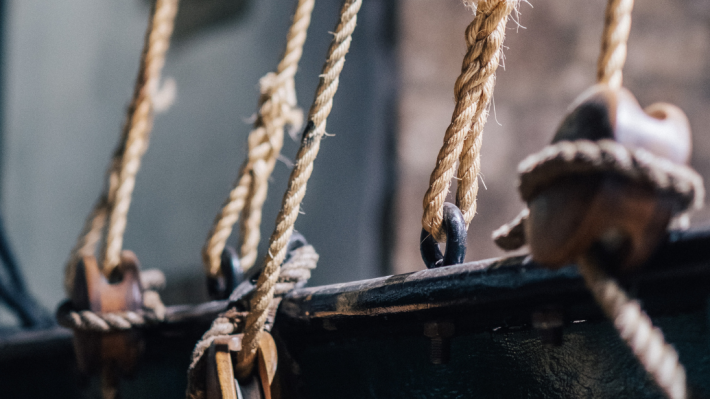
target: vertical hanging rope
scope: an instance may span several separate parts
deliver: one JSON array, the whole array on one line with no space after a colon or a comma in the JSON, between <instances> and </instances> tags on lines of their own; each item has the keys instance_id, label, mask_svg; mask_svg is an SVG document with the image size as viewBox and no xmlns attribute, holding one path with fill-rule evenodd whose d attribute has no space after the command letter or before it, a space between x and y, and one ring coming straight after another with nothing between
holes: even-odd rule
<instances>
[{"instance_id":1,"label":"vertical hanging rope","mask_svg":"<svg viewBox=\"0 0 710 399\"><path fill-rule=\"evenodd\" d=\"M661 331L653 325L651 320L642 309L637 301L629 298L615 280L607 275L600 266L585 257L579 263L579 270L586 284L605 313L613 322L621 337L632 350L634 354L648 373L670 399L685 399L687 395L685 368L679 363L678 352L666 342ZM627 55L627 43L631 26L631 16L634 0L609 0L607 4L600 57L598 61L597 78L599 83L605 83L611 87L621 87L623 79L622 71Z\"/></svg>"},{"instance_id":2,"label":"vertical hanging rope","mask_svg":"<svg viewBox=\"0 0 710 399\"><path fill-rule=\"evenodd\" d=\"M109 221L107 230L106 247L103 264L103 272L108 276L115 267L119 264L127 218L137 173L140 167L142 157L147 149L153 120L153 111L152 96L157 92L161 74L174 26L174 22L178 4L177 0L158 0L155 6L155 10L151 24L151 29L146 39L146 44L132 104L129 108L127 125L125 134L126 138L114 198L109 197Z\"/></svg>"},{"instance_id":3,"label":"vertical hanging rope","mask_svg":"<svg viewBox=\"0 0 710 399\"><path fill-rule=\"evenodd\" d=\"M461 180L457 192L457 204L461 210L468 225L475 214L480 164L480 150L482 142L482 131L488 116L487 108L495 85L495 73L499 64L502 44L505 36L505 29L509 15L518 4L517 0L483 0L478 3L475 17L466 30L466 41L468 49L462 65L462 71L456 82L454 92L456 103L451 122L446 131L443 145L437 157L436 166L430 177L430 184L423 201L424 214L422 220L423 227L439 241L445 241L445 234L442 229L443 207L455 169L456 162L460 161L458 176Z\"/></svg>"},{"instance_id":4,"label":"vertical hanging rope","mask_svg":"<svg viewBox=\"0 0 710 399\"><path fill-rule=\"evenodd\" d=\"M203 262L208 275L215 277L219 274L220 257L234 226L242 213L241 232L241 267L246 270L254 264L260 239L260 228L263 204L268 190L268 181L282 147L284 129L285 125L300 126L303 118L301 110L297 108L294 77L297 71L311 18L315 0L299 0L287 38L286 49L275 73L269 73L260 80L261 94L259 102L258 116L248 140L248 158L242 166L236 183L215 220L203 249Z\"/></svg>"},{"instance_id":5,"label":"vertical hanging rope","mask_svg":"<svg viewBox=\"0 0 710 399\"><path fill-rule=\"evenodd\" d=\"M598 61L597 74L598 83L605 83L614 88L622 86L622 71L627 55L627 45L631 24L631 14L635 0L609 0L605 12L605 23L602 38L602 43L600 56Z\"/></svg>"},{"instance_id":6,"label":"vertical hanging rope","mask_svg":"<svg viewBox=\"0 0 710 399\"><path fill-rule=\"evenodd\" d=\"M686 375L683 366L679 363L678 354L672 346L666 343L662 333L658 328L654 327L650 319L641 308L638 302L629 298L615 280L606 275L599 266L586 258L579 262L579 270L585 280L586 284L605 313L613 322L621 337L631 349L640 362L658 385L670 399L686 399Z\"/></svg>"},{"instance_id":7,"label":"vertical hanging rope","mask_svg":"<svg viewBox=\"0 0 710 399\"><path fill-rule=\"evenodd\" d=\"M107 173L108 184L86 221L81 235L71 252L65 271L65 290L71 292L77 262L83 255L94 255L106 223L106 219L110 216L110 222L106 244L107 245L103 272L108 276L118 263L126 223L126 219L137 172L140 166L141 157L147 148L152 121L152 97L156 94L178 7L178 0L158 0L153 8L147 32L132 100L128 110L119 144L115 151Z\"/></svg>"},{"instance_id":8,"label":"vertical hanging rope","mask_svg":"<svg viewBox=\"0 0 710 399\"><path fill-rule=\"evenodd\" d=\"M250 304L250 312L247 317L242 345L242 350L238 353L237 374L241 377L248 375L252 369L259 337L263 329L269 307L273 298L275 284L279 274L279 267L286 255L286 246L291 236L301 203L306 191L307 183L313 169L313 164L319 150L320 142L326 130L326 120L332 108L333 98L338 88L340 74L344 66L345 56L349 50L353 32L357 22L357 15L363 0L345 0L340 15L340 20L336 28L320 78L314 101L309 113L309 123L303 135L293 170L290 177L287 190L282 201L282 207L276 219L276 227L270 238L270 247L264 262L264 268L258 280L256 289Z\"/></svg>"}]
</instances>

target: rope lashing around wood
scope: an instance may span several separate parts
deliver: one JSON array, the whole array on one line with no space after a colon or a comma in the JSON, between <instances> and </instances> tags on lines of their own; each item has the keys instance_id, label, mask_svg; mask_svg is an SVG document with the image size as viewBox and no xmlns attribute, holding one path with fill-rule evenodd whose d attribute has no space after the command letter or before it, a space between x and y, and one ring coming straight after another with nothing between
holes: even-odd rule
<instances>
[{"instance_id":1,"label":"rope lashing around wood","mask_svg":"<svg viewBox=\"0 0 710 399\"><path fill-rule=\"evenodd\" d=\"M147 32L131 103L129 107L119 143L115 151L107 172L108 183L87 219L82 232L70 255L65 271L65 288L70 294L77 263L82 256L95 255L97 247L102 238L107 219L109 220L104 251L103 272L107 277L118 264L122 248L127 216L135 183L136 175L140 167L141 159L147 149L152 126L154 97L159 96L159 85L167 51L169 47L179 0L158 0L153 8Z\"/></svg>"},{"instance_id":2,"label":"rope lashing around wood","mask_svg":"<svg viewBox=\"0 0 710 399\"><path fill-rule=\"evenodd\" d=\"M640 148L630 148L610 140L602 140L594 142L586 140L562 141L548 146L539 152L528 156L519 164L518 171L520 178L519 191L523 200L528 201L540 187L548 185L557 179L575 173L607 172L626 177L632 181L651 186L660 193L678 200L683 212L701 208L705 198L705 190L702 177L698 173L688 166L676 164ZM493 239L500 248L508 251L518 249L527 243L524 225L530 213L527 207L512 221L493 232Z\"/></svg>"},{"instance_id":3,"label":"rope lashing around wood","mask_svg":"<svg viewBox=\"0 0 710 399\"><path fill-rule=\"evenodd\" d=\"M621 87L622 83L622 70L626 60L627 52L627 43L631 26L631 14L635 0L609 0L605 12L605 22L602 37L601 53L598 60L597 75L597 81L600 83L605 83L612 87Z\"/></svg>"},{"instance_id":4,"label":"rope lashing around wood","mask_svg":"<svg viewBox=\"0 0 710 399\"><path fill-rule=\"evenodd\" d=\"M253 367L259 337L263 329L272 301L279 272L279 267L286 255L287 244L291 236L306 189L308 180L313 170L314 161L318 153L321 140L326 131L326 120L332 108L333 99L338 87L340 74L344 66L345 56L349 50L353 32L357 22L357 14L361 7L363 0L345 0L340 13L340 20L336 28L320 78L314 101L309 113L308 124L304 132L280 211L276 220L276 227L271 236L269 248L264 263L263 270L258 280L256 291L251 301L250 312L247 317L242 346L235 369L239 376L248 375Z\"/></svg>"},{"instance_id":5,"label":"rope lashing around wood","mask_svg":"<svg viewBox=\"0 0 710 399\"><path fill-rule=\"evenodd\" d=\"M529 157L520 164L520 194L526 202L542 186L548 185L569 173L612 172L633 182L640 182L669 198L675 198L678 204L677 212L682 212L691 207L699 208L703 204L704 190L702 179L692 168L655 155L641 148L629 148L621 144L607 140L595 141L577 140L573 142L560 141ZM654 326L637 301L630 299L615 279L607 275L600 264L589 254L578 259L579 271L595 299L648 374L670 399L683 399L687 397L686 378L685 371L674 348L666 342L661 331ZM618 91L622 84L622 71L626 56L633 4L633 0L608 0L597 76L598 82ZM516 249L527 242L525 225L531 223L530 212L526 209L512 222L494 232L494 240L504 249Z\"/></svg>"},{"instance_id":6,"label":"rope lashing around wood","mask_svg":"<svg viewBox=\"0 0 710 399\"><path fill-rule=\"evenodd\" d=\"M204 380L204 366L203 355L215 339L243 332L247 313L234 308L232 308L215 319L210 328L196 345L193 351L191 364L188 371L188 378L187 399L203 399L205 394ZM312 245L305 245L289 252L289 259L281 266L278 278L274 290L274 298L268 310L264 330L269 332L273 324L276 312L282 297L294 289L304 286L307 282L311 275L311 271L316 268L319 257Z\"/></svg>"},{"instance_id":7,"label":"rope lashing around wood","mask_svg":"<svg viewBox=\"0 0 710 399\"><path fill-rule=\"evenodd\" d=\"M56 319L61 326L75 330L98 332L106 333L127 330L161 322L164 318L166 310L157 291L165 287L165 276L159 269L150 269L141 272L141 284L143 291L143 309L139 311L130 311L106 313L98 313L87 310L75 311L70 300L65 301L57 308Z\"/></svg>"},{"instance_id":8,"label":"rope lashing around wood","mask_svg":"<svg viewBox=\"0 0 710 399\"><path fill-rule=\"evenodd\" d=\"M439 242L445 241L445 233L442 229L443 207L455 171L457 160L459 164L457 174L458 184L456 200L468 227L476 212L476 198L478 190L478 176L480 169L480 153L482 142L482 132L488 116L488 107L495 84L495 73L499 65L501 54L501 47L505 37L505 28L510 14L518 4L518 0L480 0L477 5L475 17L466 30L467 53L463 61L462 71L455 84L454 92L456 104L451 120L444 137L444 143L438 154L435 168L430 176L430 185L424 197L422 225Z\"/></svg>"},{"instance_id":9,"label":"rope lashing around wood","mask_svg":"<svg viewBox=\"0 0 710 399\"><path fill-rule=\"evenodd\" d=\"M597 82L606 84L610 87L617 88L622 86L623 78L623 69L627 54L627 44L631 26L631 15L633 8L634 0L608 0L605 12L605 21L602 34L601 49L597 64ZM502 248L508 250L517 249L526 243L523 234L523 225L528 216L526 209L513 221L493 232L493 240Z\"/></svg>"},{"instance_id":10,"label":"rope lashing around wood","mask_svg":"<svg viewBox=\"0 0 710 399\"><path fill-rule=\"evenodd\" d=\"M686 388L686 375L684 367L680 364L678 354L672 346L666 343L662 332L654 326L651 320L642 309L638 301L630 299L614 279L603 273L601 266L586 258L579 262L579 270L584 279L587 286L609 319L613 322L621 337L632 350L639 361L657 384L670 399L685 399L687 395Z\"/></svg>"},{"instance_id":11,"label":"rope lashing around wood","mask_svg":"<svg viewBox=\"0 0 710 399\"><path fill-rule=\"evenodd\" d=\"M301 58L315 0L299 0L287 38L286 49L275 73L269 73L260 80L261 95L259 101L259 109L253 129L249 135L247 159L242 166L234 187L215 220L203 249L203 261L207 274L215 278L219 273L220 257L235 224L242 214L240 225L241 237L241 255L240 264L245 271L255 263L260 235L260 229L263 204L266 198L268 189L268 181L282 147L285 126L301 127L303 118L302 112L297 106L294 78Z\"/></svg>"}]
</instances>

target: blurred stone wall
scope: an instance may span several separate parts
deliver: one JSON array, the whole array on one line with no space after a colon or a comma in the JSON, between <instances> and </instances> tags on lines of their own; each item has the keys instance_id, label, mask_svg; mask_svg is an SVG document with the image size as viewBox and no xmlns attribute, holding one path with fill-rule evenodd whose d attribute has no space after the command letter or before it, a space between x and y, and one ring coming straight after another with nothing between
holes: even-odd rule
<instances>
[{"instance_id":1,"label":"blurred stone wall","mask_svg":"<svg viewBox=\"0 0 710 399\"><path fill-rule=\"evenodd\" d=\"M484 133L482 155L482 181L477 214L469 229L467 261L504 255L490 240L492 231L515 216L522 207L516 189L516 166L527 154L537 151L548 143L572 100L594 82L606 0L531 0L521 3L518 15L508 23L503 64L498 71L492 109ZM399 138L399 187L396 203L397 236L393 266L395 273L424 268L418 250L423 197L454 106L453 88L465 51L464 32L473 15L459 0L403 0L399 12L401 83ZM629 43L628 59L624 73L624 83L637 97L643 107L657 101L671 102L681 107L688 115L694 134L693 166L704 176L710 176L710 138L707 133L710 117L710 2L703 0L672 2L665 0L636 1ZM694 215L694 223L703 223L705 212Z\"/></svg>"}]
</instances>

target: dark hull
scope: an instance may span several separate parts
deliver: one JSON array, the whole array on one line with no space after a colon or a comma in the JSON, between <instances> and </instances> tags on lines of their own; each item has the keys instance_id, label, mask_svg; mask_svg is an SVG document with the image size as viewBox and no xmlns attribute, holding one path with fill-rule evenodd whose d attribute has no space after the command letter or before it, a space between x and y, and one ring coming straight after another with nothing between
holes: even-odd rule
<instances>
[{"instance_id":1,"label":"dark hull","mask_svg":"<svg viewBox=\"0 0 710 399\"><path fill-rule=\"evenodd\" d=\"M274 332L280 351L278 378L283 398L661 398L662 396L618 336L611 323L604 318L573 266L552 272L526 262L523 256L468 264L358 282L297 290L282 302ZM640 298L646 310L677 350L688 374L688 382L695 396L704 397L710 390L710 331L707 308L710 291L710 231L674 234L642 272L621 281L633 296ZM69 332L56 330L31 337L26 335L0 339L0 387L3 398L35 397L80 398L85 389L78 388ZM147 332L147 353L135 379L124 383L124 397L139 398L180 397L183 393L191 348L221 305L216 303L211 309L191 313L174 309L169 323ZM451 354L449 363L436 365L430 361L430 340L423 333L425 323L433 321L447 321L456 327L450 342ZM532 327L532 314L543 311L563 315L562 342L557 346L542 342L543 332Z\"/></svg>"}]
</instances>

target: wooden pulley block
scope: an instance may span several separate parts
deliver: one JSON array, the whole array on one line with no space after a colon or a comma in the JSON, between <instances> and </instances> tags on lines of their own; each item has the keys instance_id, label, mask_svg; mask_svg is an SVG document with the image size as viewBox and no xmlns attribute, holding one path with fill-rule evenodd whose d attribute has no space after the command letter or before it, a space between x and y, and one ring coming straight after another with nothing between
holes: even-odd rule
<instances>
[{"instance_id":1,"label":"wooden pulley block","mask_svg":"<svg viewBox=\"0 0 710 399\"><path fill-rule=\"evenodd\" d=\"M687 165L691 151L691 135L686 115L678 108L669 104L655 104L643 110L629 91L623 88L613 89L605 85L597 85L585 92L575 103L572 110L563 121L551 145L523 161L520 166L520 191L529 208L529 215L524 224L525 237L534 260L551 268L558 268L575 260L587 253L596 242L613 249L616 257L613 262L620 271L632 269L647 260L666 233L671 217L686 210L703 197L702 179Z\"/></svg>"},{"instance_id":2,"label":"wooden pulley block","mask_svg":"<svg viewBox=\"0 0 710 399\"><path fill-rule=\"evenodd\" d=\"M225 337L219 337L214 340L207 353L206 380L206 399L272 399L271 385L276 372L278 359L276 345L271 335L267 332L262 332L259 343L256 360L257 364L256 371L244 380L238 381L235 376L234 369L236 362L236 355L241 349L242 334Z\"/></svg>"},{"instance_id":3,"label":"wooden pulley block","mask_svg":"<svg viewBox=\"0 0 710 399\"><path fill-rule=\"evenodd\" d=\"M242 396L238 393L239 385L236 380L234 375L232 354L241 350L241 342L243 334L215 338L207 352L206 381L206 395L207 399L236 399Z\"/></svg>"},{"instance_id":4,"label":"wooden pulley block","mask_svg":"<svg viewBox=\"0 0 710 399\"><path fill-rule=\"evenodd\" d=\"M271 388L277 368L278 360L277 348L274 340L270 333L263 331L260 337L259 346L257 353L257 362L258 372L261 383L266 399L271 399L272 395Z\"/></svg>"},{"instance_id":5,"label":"wooden pulley block","mask_svg":"<svg viewBox=\"0 0 710 399\"><path fill-rule=\"evenodd\" d=\"M108 313L140 310L142 306L142 294L140 280L139 264L136 255L130 251L122 251L120 264L107 281L100 269L94 256L85 256L77 266L74 288L71 298L75 311L89 310L95 313ZM142 342L136 330L104 333L98 332L75 331L74 344L79 369L87 374L102 370L105 377L116 378L120 375L129 376L134 372L142 349Z\"/></svg>"}]
</instances>

